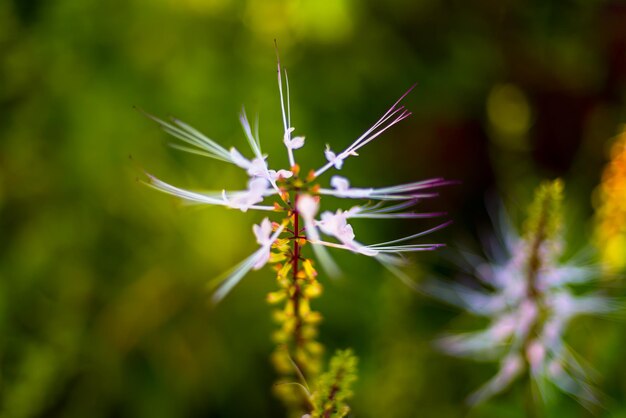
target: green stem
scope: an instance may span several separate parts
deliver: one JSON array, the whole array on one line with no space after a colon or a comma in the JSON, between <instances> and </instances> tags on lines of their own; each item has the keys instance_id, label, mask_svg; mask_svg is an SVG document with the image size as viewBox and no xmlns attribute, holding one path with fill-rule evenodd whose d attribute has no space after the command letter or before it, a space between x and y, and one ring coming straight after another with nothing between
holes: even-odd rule
<instances>
[{"instance_id":1,"label":"green stem","mask_svg":"<svg viewBox=\"0 0 626 418\"><path fill-rule=\"evenodd\" d=\"M539 406L536 401L534 396L533 389L533 383L532 378L528 375L525 391L524 404L525 416L528 418L540 418L541 416Z\"/></svg>"}]
</instances>

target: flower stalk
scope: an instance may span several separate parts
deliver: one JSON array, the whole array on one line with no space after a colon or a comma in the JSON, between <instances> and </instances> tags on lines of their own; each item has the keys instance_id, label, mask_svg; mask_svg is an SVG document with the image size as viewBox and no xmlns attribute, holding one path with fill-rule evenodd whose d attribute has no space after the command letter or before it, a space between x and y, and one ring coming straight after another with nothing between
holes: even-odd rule
<instances>
[{"instance_id":1,"label":"flower stalk","mask_svg":"<svg viewBox=\"0 0 626 418\"><path fill-rule=\"evenodd\" d=\"M545 304L542 291L539 285L541 271L548 265L550 256L551 244L550 239L554 239L558 233L561 225L561 205L563 197L563 182L558 179L552 182L545 182L537 189L534 200L530 208L526 228L526 240L530 243L527 264L526 286L527 300L535 306L536 318L522 344L526 369L531 372L536 366L535 359L542 356L537 353L543 350L539 341L545 321L549 315L549 307ZM525 379L527 386L525 394L525 410L528 418L535 418L541 416L535 398L533 378L529 374Z\"/></svg>"},{"instance_id":2,"label":"flower stalk","mask_svg":"<svg viewBox=\"0 0 626 418\"><path fill-rule=\"evenodd\" d=\"M303 183L296 175L291 181L281 184L281 190L291 207L287 214L291 227L287 229L288 237L274 245L275 252L272 259L278 261L275 266L279 290L268 294L268 303L275 304L285 301L282 309L275 310L274 317L280 325L280 329L274 334L274 340L277 346L272 357L274 365L279 375L279 379L275 388L276 395L282 400L293 416L301 416L303 412L310 410L309 395L298 386L283 384L298 380L307 381L315 378L321 367L322 345L315 340L318 334L317 326L321 320L321 316L318 312L311 310L311 300L321 295L322 287L317 279L317 273L313 267L312 260L303 257L301 251L306 242L305 231L302 227L298 205Z\"/></svg>"}]
</instances>

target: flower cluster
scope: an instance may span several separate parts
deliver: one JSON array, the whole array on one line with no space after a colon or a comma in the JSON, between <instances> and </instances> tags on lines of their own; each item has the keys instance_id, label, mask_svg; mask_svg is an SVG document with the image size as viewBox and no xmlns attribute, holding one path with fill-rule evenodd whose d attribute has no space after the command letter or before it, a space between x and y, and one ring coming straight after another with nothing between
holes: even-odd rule
<instances>
[{"instance_id":1,"label":"flower cluster","mask_svg":"<svg viewBox=\"0 0 626 418\"><path fill-rule=\"evenodd\" d=\"M601 251L603 264L610 271L619 271L626 268L626 230L626 128L625 126L611 149L610 160L603 174L602 181L597 191L598 205L596 219L596 231L595 236L596 242Z\"/></svg>"},{"instance_id":2,"label":"flower cluster","mask_svg":"<svg viewBox=\"0 0 626 418\"><path fill-rule=\"evenodd\" d=\"M549 382L585 404L597 403L597 397L588 379L588 372L564 341L563 336L568 323L576 316L586 314L602 314L612 311L612 301L596 293L577 293L575 286L589 283L597 273L597 269L582 265L573 260L561 261L563 253L561 236L563 183L557 180L542 184L536 192L522 236L518 236L509 226L502 239L507 255L501 260L487 262L468 256L468 262L481 285L480 289L459 285L444 285L435 282L427 288L430 293L471 313L489 319L489 325L483 330L445 337L440 340L440 346L451 355L467 356L480 360L499 361L500 369L494 377L470 397L470 402L476 403L504 390L517 378L527 372L543 397L547 396Z\"/></svg>"},{"instance_id":3,"label":"flower cluster","mask_svg":"<svg viewBox=\"0 0 626 418\"><path fill-rule=\"evenodd\" d=\"M240 121L253 157L248 160L235 146L227 149L177 118L167 121L148 114L163 130L182 141L171 145L176 148L232 164L246 171L250 179L246 190L203 192L186 190L167 183L149 174L147 184L156 189L195 204L214 205L244 211L253 210L283 214L282 222L272 224L267 217L253 229L259 249L233 269L213 295L214 302L221 300L250 270L262 268L269 259L273 243L286 233L292 241L295 236L311 244L320 263L330 275L336 276L339 270L325 249L329 247L346 250L374 258L394 271L399 271L395 267L404 264L403 253L434 250L443 244L403 244L444 227L447 222L426 231L375 244L363 244L357 241L349 220L356 218L383 219L408 219L440 216L444 213L420 213L408 210L421 199L437 196L433 189L451 183L441 178L386 187L374 188L352 187L348 179L337 175L331 177L328 189L315 182L331 168L340 169L349 157L358 156L357 151L411 114L399 103L411 90L407 91L379 120L343 151L335 153L327 149L324 153L328 162L317 170L311 171L305 176L301 176L293 151L303 147L306 139L302 136L292 136L294 129L291 125L288 84L286 103L283 94L283 85L280 66L278 70L284 130L283 142L287 148L290 169L269 169L268 156L263 154L257 128L253 130L243 109L241 113ZM363 204L351 206L348 210L325 211L320 214L320 198L327 196L367 201ZM286 223L301 216L304 223L303 231L285 231ZM329 241L322 238L322 234L337 240Z\"/></svg>"},{"instance_id":4,"label":"flower cluster","mask_svg":"<svg viewBox=\"0 0 626 418\"><path fill-rule=\"evenodd\" d=\"M276 387L277 394L289 408L291 416L301 416L305 411L321 417L344 416L342 412L324 405L321 414L311 408L311 399L303 393L295 378L304 381L318 378L323 348L316 340L317 328L321 315L310 308L310 301L320 295L322 290L313 261L302 254L303 247L310 246L324 270L331 276L339 275L339 268L330 256L329 248L341 249L374 258L402 279L407 280L400 267L405 264L405 253L434 250L442 244L417 244L411 242L448 224L444 223L431 229L375 244L365 244L357 240L350 220L358 218L381 219L412 219L438 216L442 213L420 213L410 210L419 200L436 196L434 189L449 183L441 178L386 187L352 187L348 179L336 175L330 178L329 187L322 187L317 181L330 169L340 170L348 158L358 156L358 151L410 114L400 103L408 91L372 126L341 152L332 151L328 145L323 153L328 163L303 175L294 153L305 145L305 137L293 135L296 129L292 126L287 73L282 70L278 61L278 81L283 127L282 141L286 148L289 168L270 169L267 155L263 153L258 132L258 124L252 129L244 109L239 118L252 155L250 159L234 147L227 149L177 118L167 121L148 114L165 131L182 141L171 145L179 149L235 165L245 171L250 178L244 190L203 192L185 190L148 175L148 185L158 190L178 197L190 203L219 206L244 211L253 210L276 214L280 217L273 222L267 217L252 228L259 248L236 266L217 285L212 297L213 303L222 300L249 271L259 269L270 262L277 273L278 291L268 294L268 302L272 304L284 303L282 309L275 310L274 317L281 326L274 336L277 347L272 357L275 366L281 377ZM345 210L321 211L321 199L325 196L364 201ZM336 363L331 362L331 375L345 366L347 371L353 372L353 355L344 353ZM340 411L347 410L343 404L350 391L334 394L334 388L322 402L336 401L341 403Z\"/></svg>"}]
</instances>

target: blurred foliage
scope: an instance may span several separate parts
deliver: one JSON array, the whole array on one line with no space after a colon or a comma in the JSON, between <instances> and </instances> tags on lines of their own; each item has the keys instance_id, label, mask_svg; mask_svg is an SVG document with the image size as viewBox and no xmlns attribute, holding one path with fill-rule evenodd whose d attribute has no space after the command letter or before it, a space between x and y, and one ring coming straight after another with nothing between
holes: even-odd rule
<instances>
[{"instance_id":1,"label":"blurred foliage","mask_svg":"<svg viewBox=\"0 0 626 418\"><path fill-rule=\"evenodd\" d=\"M521 212L539 178L560 176L568 185L567 214L579 228L566 234L573 247L585 247L591 235L591 197L608 157L608 142L625 118L626 64L626 4L617 0L520 1L396 0L387 1L239 0L56 0L9 0L0 2L0 325L0 416L10 418L51 417L278 417L285 413L270 391L275 375L268 361L273 326L264 296L276 286L267 269L250 275L216 310L208 306L207 282L251 253L254 245L250 228L256 215L212 209L188 209L134 181L144 168L183 187L214 189L243 184L244 176L234 168L167 148L165 135L131 107L139 106L159 115L175 114L226 146L244 143L236 117L242 103L260 115L262 140L269 155L283 155L273 44L276 37L290 76L294 127L307 136L308 158L302 166L318 166L323 160L323 144L346 145L364 130L414 81L419 86L406 102L415 116L372 144L344 168L356 184L384 185L437 176L462 180L462 185L447 189L439 199L423 204L424 210L447 210L456 224L432 238L450 244L450 250L417 256L420 275L455 274L446 256L489 233L484 197L497 191L515 216ZM351 406L354 416L443 417L518 417L520 391L515 390L468 413L463 398L492 372L487 366L447 359L429 344L455 313L412 293L372 262L344 254L338 258L349 273L344 281L330 282L320 277L327 291L316 307L325 315L320 338L331 354L338 347L354 346L361 369ZM623 322L582 321L572 328L571 344L598 369L600 387L607 391L606 416L626 416L626 372L621 351L626 339ZM354 223L357 234L367 242L431 226L428 220L409 225L382 220L377 228ZM562 397L550 416L585 416L578 403Z\"/></svg>"},{"instance_id":2,"label":"blurred foliage","mask_svg":"<svg viewBox=\"0 0 626 418\"><path fill-rule=\"evenodd\" d=\"M596 221L595 240L601 251L601 260L609 272L620 271L626 267L626 226L626 128L622 126L622 131L611 147L610 160L603 172L601 183L595 191L596 202Z\"/></svg>"}]
</instances>

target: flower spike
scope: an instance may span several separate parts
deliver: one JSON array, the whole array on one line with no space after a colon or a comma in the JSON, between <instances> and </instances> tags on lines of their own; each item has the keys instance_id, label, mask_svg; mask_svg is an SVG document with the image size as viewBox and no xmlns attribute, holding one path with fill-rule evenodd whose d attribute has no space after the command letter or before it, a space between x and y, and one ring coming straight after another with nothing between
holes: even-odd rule
<instances>
[{"instance_id":1,"label":"flower spike","mask_svg":"<svg viewBox=\"0 0 626 418\"><path fill-rule=\"evenodd\" d=\"M432 282L420 288L425 292L448 303L459 307L474 315L485 317L489 322L486 328L462 334L445 336L439 340L438 346L449 354L487 361L499 360L500 370L495 376L469 397L470 404L481 402L503 391L524 373L545 399L549 384L573 396L585 406L598 403L598 398L589 381L589 371L578 362L564 341L565 329L574 318L583 315L604 315L616 311L615 301L596 292L583 291L592 283L600 268L578 264L576 259L562 260L563 184L560 180L543 183L538 187L521 235L509 231L508 222L500 222L507 235L498 240L505 247L498 249L507 255L502 259L491 262L467 256L466 261L473 269L481 287L475 288L453 283Z\"/></svg>"},{"instance_id":2,"label":"flower spike","mask_svg":"<svg viewBox=\"0 0 626 418\"><path fill-rule=\"evenodd\" d=\"M267 295L268 304L280 305L274 312L274 318L280 325L272 337L278 346L272 355L273 364L280 377L273 389L289 410L289 416L310 416L324 418L345 416L349 409L346 402L351 394L350 386L356 375L356 359L350 351L342 351L331 361L329 372L322 373L323 346L316 341L321 314L313 310L311 304L323 291L318 275L316 261L330 277L338 277L341 271L331 257L329 248L341 249L373 258L411 287L416 287L403 268L407 263L407 253L436 250L443 244L419 244L412 241L447 225L443 223L437 227L390 241L367 245L358 241L349 220L357 218L383 221L387 219L415 219L442 216L443 212L421 213L411 210L420 199L437 196L435 189L452 183L441 179L436 179L378 188L352 188L348 179L334 175L329 186L323 187L314 180L331 167L341 169L346 158L358 155L357 151L410 114L400 103L412 87L371 127L347 148L336 155L328 145L324 153L328 163L317 171L301 169L294 157L294 150L304 148L306 137L293 135L295 129L291 124L290 90L287 72L282 69L277 50L277 73L283 130L282 141L288 152L289 168L270 167L267 155L262 152L258 119L252 127L243 107L239 116L244 135L252 154L250 159L236 147L225 148L190 126L175 119L169 123L146 113L166 131L183 142L172 146L182 150L230 163L242 169L248 176L247 187L229 190L202 192L186 190L167 183L148 174L146 185L190 203L220 206L243 211L255 210L280 213L274 223L267 217L251 229L259 248L224 275L212 282L211 302L217 303L224 299L248 272L270 264L276 275L277 290ZM349 208L321 208L325 196L363 200ZM306 257L310 247L317 261ZM307 380L313 382L309 391ZM330 237L328 242L322 236Z\"/></svg>"}]
</instances>

